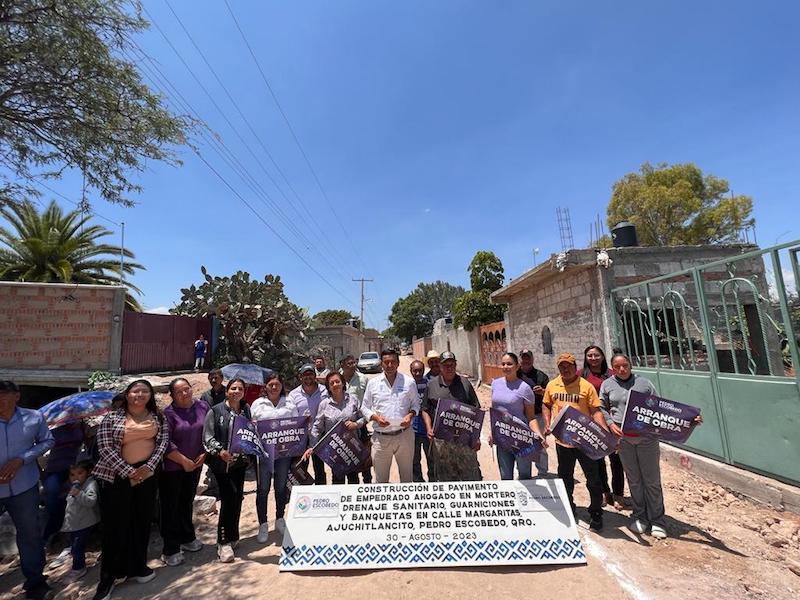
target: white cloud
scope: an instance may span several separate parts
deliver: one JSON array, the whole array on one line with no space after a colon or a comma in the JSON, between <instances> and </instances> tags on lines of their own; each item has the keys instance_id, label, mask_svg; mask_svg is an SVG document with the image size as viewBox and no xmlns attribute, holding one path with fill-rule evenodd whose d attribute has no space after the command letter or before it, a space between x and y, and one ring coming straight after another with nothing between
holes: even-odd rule
<instances>
[{"instance_id":1,"label":"white cloud","mask_svg":"<svg viewBox=\"0 0 800 600\"><path fill-rule=\"evenodd\" d=\"M431 209L429 208L425 208L424 207L423 211L426 215L427 214L431 212Z\"/></svg>"},{"instance_id":2,"label":"white cloud","mask_svg":"<svg viewBox=\"0 0 800 600\"><path fill-rule=\"evenodd\" d=\"M160 306L158 307L148 308L143 311L143 312L147 313L156 314L169 314L169 307L164 306Z\"/></svg>"}]
</instances>

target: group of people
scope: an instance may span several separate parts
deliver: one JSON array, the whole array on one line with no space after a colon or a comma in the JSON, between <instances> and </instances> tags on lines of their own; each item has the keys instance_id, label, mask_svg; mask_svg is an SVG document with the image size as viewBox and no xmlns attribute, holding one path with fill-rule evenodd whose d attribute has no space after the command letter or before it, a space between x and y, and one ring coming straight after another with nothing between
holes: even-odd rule
<instances>
[{"instance_id":1,"label":"group of people","mask_svg":"<svg viewBox=\"0 0 800 600\"><path fill-rule=\"evenodd\" d=\"M228 449L235 416L253 421L306 415L310 423L309 447L302 456L257 461L256 511L259 523L258 542L268 541L267 500L272 488L276 505L275 531L283 532L289 473L294 460L310 460L316 485L327 483L325 465L312 448L327 431L342 422L368 445L371 457L355 472L333 478L333 483L372 483L388 483L393 461L401 482L424 481L421 456L426 456L428 481L466 481L483 479L477 457L480 441L471 448L434 437L434 424L438 402L445 398L481 408L471 381L457 372L457 360L453 352L428 352L425 365L417 359L410 364L411 377L399 372L399 355L394 349L381 352L382 373L369 380L357 370L354 356L343 357L339 370L328 370L321 355L298 370L300 385L288 392L278 372L266 376L261 395L250 407L245 400L245 381L233 378L223 386L222 372L213 368L208 374L211 389L195 400L189 381L179 377L168 385L172 403L159 411L153 386L146 380L133 381L119 397L118 405L103 418L96 435L96 461L66 461L54 451L59 476L45 472L44 489L50 497L70 483L63 511L56 505L45 530L47 537L60 529L70 532L70 547L58 559L72 558L71 579L85 574L85 543L93 527L101 522L101 574L94 600L108 600L115 586L128 579L143 583L156 577L147 563L147 549L158 500L164 564L172 567L184 563L184 553L202 549L193 525L193 504L203 464L207 465L220 504L217 532L218 560L231 563L238 540L245 476L253 457L231 453ZM553 419L570 405L619 437L619 448L609 458L612 476L609 488L605 459L592 460L578 449L556 440L557 474L564 482L573 512L574 468L577 461L583 471L590 497L590 527L598 531L603 525L603 505L624 509L624 481L627 476L632 502L632 531L666 538L657 439L634 436L621 430L629 390L654 393L653 383L633 373L627 356L616 352L608 365L603 349L592 345L584 351L583 369L579 371L575 356L566 352L557 358L558 376L552 379L533 365L533 352L505 353L501 361L503 376L491 382L492 404L529 424L547 449ZM19 390L12 381L0 381L0 501L15 522L27 597L48 598L51 592L43 576L45 540L37 523L40 472L35 460L57 444L39 412L18 407ZM542 450L535 461L495 447L501 479L531 479L534 461L540 478L551 476L547 452ZM62 431L62 447L80 448L85 434Z\"/></svg>"},{"instance_id":2,"label":"group of people","mask_svg":"<svg viewBox=\"0 0 800 600\"><path fill-rule=\"evenodd\" d=\"M556 439L557 476L563 480L572 510L576 514L573 496L575 464L580 464L589 494L589 528L599 531L603 526L603 507L611 505L618 510L632 508L630 528L639 535L649 531L654 538L667 538L660 473L660 455L658 439L621 431L629 390L652 394L657 392L649 380L632 372L629 358L617 349L609 362L602 348L593 344L585 349L581 369L574 354L563 353L555 360L559 375L550 380L547 374L534 366L532 350L523 349L518 356L512 352L503 353L501 360L503 376L491 381L491 407L502 409L526 423L547 448L552 424L560 412L570 406L590 417L600 426L620 438L617 449L606 458L593 460L579 449ZM437 402L441 398L453 399L478 407L477 397L469 381L458 374L456 358L453 353L431 351L426 357L428 368L419 360L412 361L411 370L421 401L421 412L414 420L415 439L412 472L414 481L424 481L421 463L422 453L426 456L428 481L477 480L481 475L476 455L481 443L469 448L434 438L433 425ZM548 453L544 450L533 459L520 456L497 446L496 455L501 479L513 479L515 468L519 479L531 479L534 461L539 477L550 477ZM626 476L631 496L630 507L626 502L624 490ZM607 461L611 469L611 482L609 486ZM490 434L488 443L494 445Z\"/></svg>"}]
</instances>

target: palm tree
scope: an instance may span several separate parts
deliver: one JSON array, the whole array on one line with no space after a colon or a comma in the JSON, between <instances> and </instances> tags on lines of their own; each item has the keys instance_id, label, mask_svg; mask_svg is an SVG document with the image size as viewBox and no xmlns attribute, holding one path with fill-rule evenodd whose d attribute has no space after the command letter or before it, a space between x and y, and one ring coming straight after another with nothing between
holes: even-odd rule
<instances>
[{"instance_id":1,"label":"palm tree","mask_svg":"<svg viewBox=\"0 0 800 600\"><path fill-rule=\"evenodd\" d=\"M8 248L0 247L0 280L13 281L114 285L123 285L139 294L140 290L130 283L121 279L119 257L121 253L125 255L124 274L131 275L144 266L127 259L135 258L133 253L113 245L98 243L99 239L113 233L100 225L89 225L90 216L78 210L65 213L54 201L40 214L30 201L0 207L0 214L8 222L11 230L0 226L0 244ZM142 311L138 302L130 293L126 293L126 309Z\"/></svg>"}]
</instances>

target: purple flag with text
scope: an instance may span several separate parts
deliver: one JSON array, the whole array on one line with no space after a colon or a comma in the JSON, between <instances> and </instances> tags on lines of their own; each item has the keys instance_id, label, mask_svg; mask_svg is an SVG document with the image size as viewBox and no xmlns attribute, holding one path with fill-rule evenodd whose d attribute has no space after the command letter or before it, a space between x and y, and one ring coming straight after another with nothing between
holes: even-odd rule
<instances>
[{"instance_id":1,"label":"purple flag with text","mask_svg":"<svg viewBox=\"0 0 800 600\"><path fill-rule=\"evenodd\" d=\"M528 458L535 460L542 450L542 441L526 423L503 409L490 408L490 420L493 443L504 450L522 458Z\"/></svg>"},{"instance_id":2,"label":"purple flag with text","mask_svg":"<svg viewBox=\"0 0 800 600\"><path fill-rule=\"evenodd\" d=\"M361 469L369 457L370 453L369 448L359 439L359 430L349 430L345 425L345 421L341 420L322 437L314 447L314 454L318 455L332 470L335 475L342 476Z\"/></svg>"},{"instance_id":3,"label":"purple flag with text","mask_svg":"<svg viewBox=\"0 0 800 600\"><path fill-rule=\"evenodd\" d=\"M551 424L551 430L554 436L565 445L577 448L590 458L596 460L604 457L615 451L618 443L618 437L604 429L591 418L572 407L568 406L560 411L555 419Z\"/></svg>"},{"instance_id":4,"label":"purple flag with text","mask_svg":"<svg viewBox=\"0 0 800 600\"><path fill-rule=\"evenodd\" d=\"M274 460L282 458L300 456L306 450L308 443L308 417L304 416L290 417L260 420L255 423L262 446L269 451Z\"/></svg>"},{"instance_id":5,"label":"purple flag with text","mask_svg":"<svg viewBox=\"0 0 800 600\"><path fill-rule=\"evenodd\" d=\"M443 440L471 448L475 447L480 440L480 435L485 412L478 407L471 406L455 400L447 399L440 399L437 403L436 412L433 425L434 437Z\"/></svg>"},{"instance_id":6,"label":"purple flag with text","mask_svg":"<svg viewBox=\"0 0 800 600\"><path fill-rule=\"evenodd\" d=\"M663 440L681 443L686 442L696 425L694 420L701 412L699 408L649 394L634 391L630 391L622 427L623 432L644 436L657 437Z\"/></svg>"},{"instance_id":7,"label":"purple flag with text","mask_svg":"<svg viewBox=\"0 0 800 600\"><path fill-rule=\"evenodd\" d=\"M228 451L233 454L257 456L261 460L269 459L269 454L261 444L259 438L255 425L245 417L239 416L235 416L229 442L229 446Z\"/></svg>"}]
</instances>

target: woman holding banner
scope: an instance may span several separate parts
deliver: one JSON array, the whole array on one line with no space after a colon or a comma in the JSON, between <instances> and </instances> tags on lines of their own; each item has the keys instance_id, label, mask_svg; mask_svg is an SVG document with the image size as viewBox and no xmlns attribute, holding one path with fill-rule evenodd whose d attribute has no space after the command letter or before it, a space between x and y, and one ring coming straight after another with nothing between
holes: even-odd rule
<instances>
[{"instance_id":1,"label":"woman holding banner","mask_svg":"<svg viewBox=\"0 0 800 600\"><path fill-rule=\"evenodd\" d=\"M491 386L492 407L506 410L510 414L527 423L531 429L544 440L544 436L537 422L535 412L535 396L531 387L524 381L518 377L519 363L517 355L511 352L506 352L501 359L501 366L505 377L493 379ZM514 467L516 463L519 480L531 479L532 463L531 459L518 456L511 452L504 450L498 446L496 450L501 479L510 481L514 476ZM490 434L489 444L494 445Z\"/></svg>"},{"instance_id":2,"label":"woman holding banner","mask_svg":"<svg viewBox=\"0 0 800 600\"><path fill-rule=\"evenodd\" d=\"M631 530L639 535L645 533L649 524L652 536L658 539L665 539L667 535L664 525L664 506L660 472L660 451L658 438L623 433L622 427L630 390L648 394L656 394L655 388L649 380L632 372L629 358L623 354L616 354L612 357L611 364L614 375L604 381L600 388L600 397L609 414L607 420L610 430L621 438L618 452L627 477L633 505Z\"/></svg>"},{"instance_id":3,"label":"woman holding banner","mask_svg":"<svg viewBox=\"0 0 800 600\"><path fill-rule=\"evenodd\" d=\"M312 455L314 445L330 430L343 420L346 428L351 431L356 431L366 424L366 418L361 414L357 396L345 392L345 385L342 375L337 372L331 372L326 376L325 384L328 394L320 403L319 407L310 432L309 440L311 447L307 449L303 457L307 461ZM352 484L359 483L358 470L356 470L346 475L347 483ZM333 474L333 484L344 484L346 476Z\"/></svg>"},{"instance_id":4,"label":"woman holding banner","mask_svg":"<svg viewBox=\"0 0 800 600\"><path fill-rule=\"evenodd\" d=\"M609 487L608 473L606 459L602 458L598 460L599 473L603 487L603 505L612 505L617 510L622 510L624 506L624 489L625 479L624 470L618 452L614 452L608 456L611 467L612 479ZM592 345L585 348L583 367L581 376L594 386L599 396L601 386L604 381L613 376L613 371L609 369L606 357L600 346Z\"/></svg>"},{"instance_id":5,"label":"woman holding banner","mask_svg":"<svg viewBox=\"0 0 800 600\"><path fill-rule=\"evenodd\" d=\"M270 488L274 479L274 494L276 505L276 513L275 530L282 534L285 526L284 516L287 499L287 480L292 457L262 459L260 456L258 462L257 477L256 510L259 523L259 529L256 540L260 543L266 543L268 539L267 507ZM253 404L251 408L252 417L254 421L283 418L297 416L296 406L287 402L283 382L279 374L273 371L266 378L264 384L264 391L265 395L257 399Z\"/></svg>"},{"instance_id":6,"label":"woman holding banner","mask_svg":"<svg viewBox=\"0 0 800 600\"><path fill-rule=\"evenodd\" d=\"M219 486L220 506L217 533L217 549L218 557L221 562L234 562L233 546L239 541L239 521L243 496L245 473L249 460L246 455L233 454L228 450L235 417L240 416L251 419L249 406L244 402L245 382L237 378L229 381L226 387L226 400L216 405L207 413L203 430L203 444L207 453L206 461L216 478Z\"/></svg>"}]
</instances>

